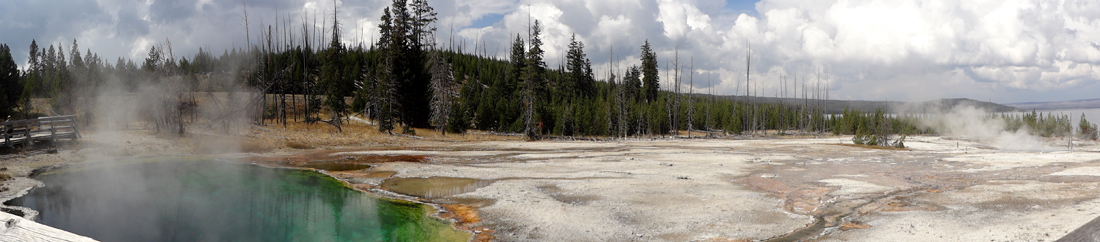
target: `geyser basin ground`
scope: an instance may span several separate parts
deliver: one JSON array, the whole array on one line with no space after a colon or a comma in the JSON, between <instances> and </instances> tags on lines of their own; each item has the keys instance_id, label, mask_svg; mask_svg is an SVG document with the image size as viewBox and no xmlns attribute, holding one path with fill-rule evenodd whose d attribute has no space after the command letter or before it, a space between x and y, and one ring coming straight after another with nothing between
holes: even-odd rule
<instances>
[{"instance_id":1,"label":"geyser basin ground","mask_svg":"<svg viewBox=\"0 0 1100 242\"><path fill-rule=\"evenodd\" d=\"M883 150L838 145L851 143L851 136L757 138L750 140L726 139L654 139L605 142L577 141L483 141L483 135L447 136L461 138L460 142L363 134L356 132L332 133L259 128L256 140L282 144L284 137L303 137L316 149L284 149L258 154L257 163L296 167L308 162L333 161L371 165L369 169L326 172L361 190L379 191L387 178L463 178L493 182L483 187L448 187L421 200L459 207L448 203L468 204L477 210L462 209L461 227L481 232L478 236L495 236L500 241L683 241L764 240L799 231L819 218L829 220L822 231L828 233L810 241L1054 241L1100 215L1100 145L1092 141L1075 141L1074 152L1066 151L1066 140L1044 140L1052 148L1045 152L998 150L990 145L947 137L911 136L905 142L912 150ZM93 164L105 159L85 159L105 153L124 157L190 153L186 146L178 146L178 140L151 136L142 130L114 136L92 133L82 148L62 152L0 159L17 180L2 183L13 189L0 193L0 200L13 196L32 169L57 164ZM423 182L411 187L418 189L435 182Z\"/></svg>"},{"instance_id":2,"label":"geyser basin ground","mask_svg":"<svg viewBox=\"0 0 1100 242\"><path fill-rule=\"evenodd\" d=\"M1100 155L1096 141L1077 142L1074 152L1065 151L1065 140L1048 140L1052 151L1038 152L1000 150L977 142L943 137L908 137L909 150L874 149L841 145L850 144L851 136L825 138L645 140L606 142L543 141L535 142L417 142L400 149L333 151L326 157L313 153L314 158L354 160L358 157L391 156L427 156L414 162L394 161L373 163L370 170L333 173L359 187L387 188L387 179L402 183L442 177L494 182L475 189L443 189L459 193L422 195L425 199L440 203L465 203L477 207L482 225L496 231L492 234L502 241L647 241L766 240L771 239L825 241L1054 241L1099 215L1100 204ZM391 178L379 178L373 174L389 171Z\"/></svg>"},{"instance_id":3,"label":"geyser basin ground","mask_svg":"<svg viewBox=\"0 0 1100 242\"><path fill-rule=\"evenodd\" d=\"M466 241L470 234L451 228L449 223L429 217L431 207L411 202L377 198L349 188L342 183L326 175L311 171L287 169L276 169L217 161L169 158L173 161L110 163L101 163L72 167L34 177L47 185L33 190L30 194L7 203L27 207L40 211L37 222L103 241L413 241Z\"/></svg>"}]
</instances>

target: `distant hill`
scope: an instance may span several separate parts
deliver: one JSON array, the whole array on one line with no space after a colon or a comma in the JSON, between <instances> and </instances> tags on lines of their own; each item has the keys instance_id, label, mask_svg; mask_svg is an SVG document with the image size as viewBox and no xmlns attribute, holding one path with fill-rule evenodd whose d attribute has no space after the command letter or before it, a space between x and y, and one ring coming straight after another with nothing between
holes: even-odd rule
<instances>
[{"instance_id":1,"label":"distant hill","mask_svg":"<svg viewBox=\"0 0 1100 242\"><path fill-rule=\"evenodd\" d=\"M941 112L950 110L957 106L966 105L995 112L1010 112L1019 110L1018 108L1010 106L995 103L963 98L941 99L919 102L881 101L845 100L809 100L790 98L756 97L735 96L717 96L720 98L751 103L772 103L781 102L786 104L797 105L803 104L814 105L826 104L826 113L841 113L846 108L866 112L873 112L878 109L882 109L889 113L918 113Z\"/></svg>"},{"instance_id":2,"label":"distant hill","mask_svg":"<svg viewBox=\"0 0 1100 242\"><path fill-rule=\"evenodd\" d=\"M959 106L970 106L994 112L1009 112L1018 111L1019 109L1015 107L995 103L964 98L955 98L951 99L940 99L915 103L907 103L910 112L938 112L947 111Z\"/></svg>"},{"instance_id":3,"label":"distant hill","mask_svg":"<svg viewBox=\"0 0 1100 242\"><path fill-rule=\"evenodd\" d=\"M1053 102L1031 102L1006 104L1020 109L1027 110L1033 109L1040 110L1065 109L1079 109L1100 108L1100 99L1086 99L1082 100L1059 101Z\"/></svg>"}]
</instances>

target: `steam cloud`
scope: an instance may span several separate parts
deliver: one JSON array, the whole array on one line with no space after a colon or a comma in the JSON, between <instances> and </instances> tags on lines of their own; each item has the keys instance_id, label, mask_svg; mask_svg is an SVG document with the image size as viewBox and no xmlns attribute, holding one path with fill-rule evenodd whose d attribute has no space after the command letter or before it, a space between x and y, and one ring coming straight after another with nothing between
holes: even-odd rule
<instances>
[{"instance_id":1,"label":"steam cloud","mask_svg":"<svg viewBox=\"0 0 1100 242\"><path fill-rule=\"evenodd\" d=\"M920 125L926 128L931 128L945 135L971 139L1005 150L1036 151L1051 150L1039 137L1032 135L1025 126L1015 131L1007 131L1005 120L989 116L991 112L971 106L957 106L948 111L935 114L928 118L921 119Z\"/></svg>"}]
</instances>

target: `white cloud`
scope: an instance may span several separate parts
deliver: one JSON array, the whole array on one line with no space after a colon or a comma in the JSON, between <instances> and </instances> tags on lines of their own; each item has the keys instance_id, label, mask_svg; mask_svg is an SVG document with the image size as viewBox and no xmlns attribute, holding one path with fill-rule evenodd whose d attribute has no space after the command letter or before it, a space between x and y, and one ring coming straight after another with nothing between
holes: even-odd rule
<instances>
[{"instance_id":1,"label":"white cloud","mask_svg":"<svg viewBox=\"0 0 1100 242\"><path fill-rule=\"evenodd\" d=\"M684 38L689 31L701 30L705 30L710 27L710 17L702 12L692 4L685 2L670 0L659 0L659 12L657 17L658 21L663 22L664 36L670 39L677 40Z\"/></svg>"},{"instance_id":2,"label":"white cloud","mask_svg":"<svg viewBox=\"0 0 1100 242\"><path fill-rule=\"evenodd\" d=\"M428 0L439 14L437 39L446 45L453 25L456 41L465 40L471 52L475 38L484 44L487 52L504 58L516 33L526 36L528 16L541 22L548 65L557 66L573 32L586 44L586 51L602 77L612 64L620 71L638 63L638 49L647 38L657 50L662 73L678 48L684 64L694 58L697 73L715 73L722 81L713 85L723 95L743 90L746 43L751 47L753 84L773 96L785 75L789 83L792 75L816 80L818 73L829 81L830 94L842 98L881 100L918 100L946 97L988 98L995 91L994 100L1004 102L1085 98L1094 98L1100 82L1100 3L1093 0L986 0L964 1L938 0L762 0L756 4L755 14L722 15L737 11L723 10L723 0L617 0L595 1L573 0ZM42 47L59 43L68 45L77 37L82 49L91 49L111 62L118 56L141 60L150 46L170 39L182 57L191 55L200 47L216 51L246 45L240 0L149 1L142 3L113 0L60 0L60 8L52 8L38 1L17 1L14 5L0 6L0 42L12 45L17 61L23 62L30 39L36 39ZM253 41L264 24L273 24L277 15L291 18L291 27L300 28L302 19L331 22L333 2L317 0L278 0L274 1L247 1ZM390 0L338 1L345 44L377 37L377 21ZM476 28L469 27L477 20L501 15L499 22Z\"/></svg>"}]
</instances>

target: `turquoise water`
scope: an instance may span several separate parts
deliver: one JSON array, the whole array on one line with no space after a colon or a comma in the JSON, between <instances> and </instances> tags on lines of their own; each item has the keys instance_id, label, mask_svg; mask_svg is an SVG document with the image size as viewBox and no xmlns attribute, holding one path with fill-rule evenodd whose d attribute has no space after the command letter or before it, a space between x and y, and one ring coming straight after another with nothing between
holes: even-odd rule
<instances>
[{"instance_id":1,"label":"turquoise water","mask_svg":"<svg viewBox=\"0 0 1100 242\"><path fill-rule=\"evenodd\" d=\"M301 170L278 169L216 161L183 160L106 165L73 168L34 177L47 185L21 198L10 201L10 205L25 206L39 211L38 222L103 241L467 241L468 233L456 230L447 223L426 215L432 208L416 203L378 198L349 188L339 181L320 173Z\"/></svg>"}]
</instances>

